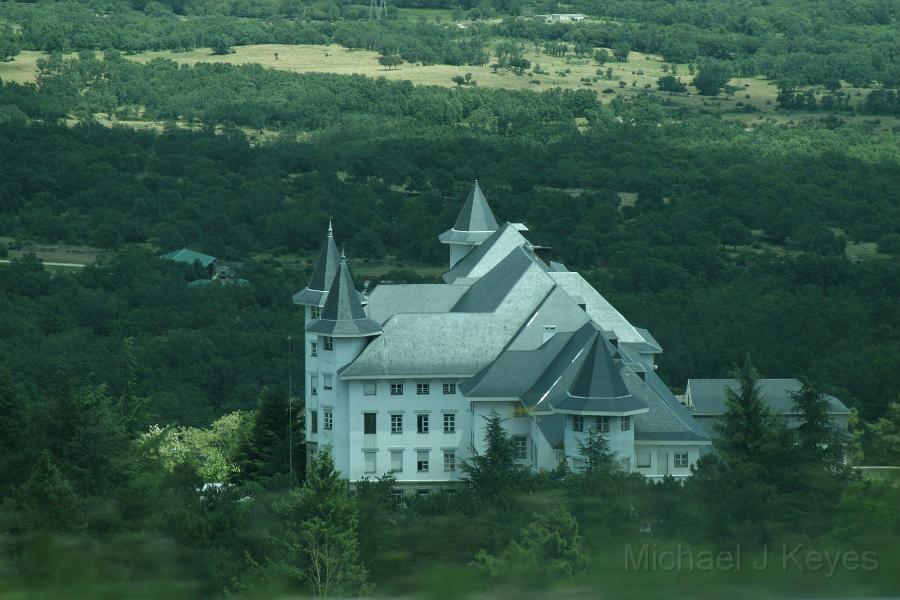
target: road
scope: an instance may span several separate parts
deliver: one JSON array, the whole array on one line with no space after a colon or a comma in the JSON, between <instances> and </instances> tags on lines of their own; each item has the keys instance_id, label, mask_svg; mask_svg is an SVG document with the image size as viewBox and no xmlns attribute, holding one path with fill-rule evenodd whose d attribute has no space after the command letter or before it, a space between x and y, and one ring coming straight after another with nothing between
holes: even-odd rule
<instances>
[{"instance_id":1,"label":"road","mask_svg":"<svg viewBox=\"0 0 900 600\"><path fill-rule=\"evenodd\" d=\"M83 268L87 265L84 264L74 263L50 262L42 262L46 266L66 267L79 268ZM13 261L6 259L0 259L0 263L10 263Z\"/></svg>"}]
</instances>

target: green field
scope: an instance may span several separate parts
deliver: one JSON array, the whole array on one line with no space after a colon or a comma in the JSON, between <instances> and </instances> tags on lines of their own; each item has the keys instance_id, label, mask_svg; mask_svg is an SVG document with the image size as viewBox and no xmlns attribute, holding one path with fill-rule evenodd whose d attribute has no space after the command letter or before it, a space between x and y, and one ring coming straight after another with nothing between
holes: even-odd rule
<instances>
[{"instance_id":1,"label":"green field","mask_svg":"<svg viewBox=\"0 0 900 600\"><path fill-rule=\"evenodd\" d=\"M284 45L266 44L235 47L232 55L214 56L209 48L201 48L186 52L161 51L141 53L127 58L143 63L161 57L190 65L201 63L259 64L270 68L300 73L321 72L350 75L356 74L393 80L407 80L417 85L457 86L451 78L469 73L479 87L538 91L556 88L593 90L604 103L618 96L633 97L648 91L674 104L740 121L747 126L762 123L796 124L804 120L822 118L826 114L776 110L777 86L772 82L760 77L731 79L731 86L739 91L712 98L700 96L692 87L689 94L668 94L656 90L656 80L667 73L662 70L666 64L659 56L632 51L627 63L609 63L602 68L604 77L598 78L598 66L592 59L569 56L561 57L544 54L540 45L528 43L523 56L532 62L532 70L520 76L502 69L495 72L491 67L411 64L406 63L389 71L377 63L378 53L371 51L351 50L338 45ZM23 83L34 81L37 75L37 60L46 54L27 50L8 63L0 63L0 79ZM896 126L900 119L882 116L877 123L883 130ZM162 123L117 122L119 124L138 127L162 128ZM692 79L687 65L678 65L678 77L687 82ZM850 122L873 121L870 117L840 114L840 118ZM270 138L275 132L247 132L255 138ZM852 91L862 97L870 90L859 88ZM606 68L613 68L612 81L605 78ZM98 120L106 125L116 123L101 116Z\"/></svg>"}]
</instances>

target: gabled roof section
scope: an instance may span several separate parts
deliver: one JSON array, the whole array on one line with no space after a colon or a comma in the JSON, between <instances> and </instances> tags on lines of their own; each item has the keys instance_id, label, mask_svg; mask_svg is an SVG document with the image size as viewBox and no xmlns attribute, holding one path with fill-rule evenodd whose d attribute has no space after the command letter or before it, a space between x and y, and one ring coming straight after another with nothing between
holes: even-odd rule
<instances>
[{"instance_id":1,"label":"gabled roof section","mask_svg":"<svg viewBox=\"0 0 900 600\"><path fill-rule=\"evenodd\" d=\"M434 313L449 312L459 299L468 289L468 285L426 284L379 284L370 294L368 300L369 317L382 324L395 314L406 313Z\"/></svg>"},{"instance_id":2,"label":"gabled roof section","mask_svg":"<svg viewBox=\"0 0 900 600\"><path fill-rule=\"evenodd\" d=\"M577 298L578 304L584 304L586 312L602 329L613 332L620 343L635 345L640 352L653 353L661 352L658 343L654 339L646 340L637 327L635 327L596 290L577 272L567 272L549 271L549 276L571 296Z\"/></svg>"},{"instance_id":3,"label":"gabled roof section","mask_svg":"<svg viewBox=\"0 0 900 600\"><path fill-rule=\"evenodd\" d=\"M351 274L343 258L339 264L329 291L320 319L311 322L306 328L307 332L340 337L350 337L379 335L382 331L380 325L367 317L360 301L359 293L355 288Z\"/></svg>"},{"instance_id":4,"label":"gabled roof section","mask_svg":"<svg viewBox=\"0 0 900 600\"><path fill-rule=\"evenodd\" d=\"M727 411L726 393L729 388L736 391L740 388L738 382L733 379L689 379L685 394L689 396L693 406L693 413L699 415L721 415ZM759 379L758 384L762 399L771 412L778 414L792 414L796 413L793 403L792 394L800 391L802 384L798 379ZM830 405L829 414L849 414L850 410L838 399L829 395L825 395Z\"/></svg>"},{"instance_id":5,"label":"gabled roof section","mask_svg":"<svg viewBox=\"0 0 900 600\"><path fill-rule=\"evenodd\" d=\"M454 313L471 313L494 312L500 309L527 307L529 314L556 284L547 276L542 265L537 258L523 247L516 247L486 274L472 284L451 309Z\"/></svg>"},{"instance_id":6,"label":"gabled roof section","mask_svg":"<svg viewBox=\"0 0 900 600\"><path fill-rule=\"evenodd\" d=\"M475 181L453 227L439 236L441 243L449 243L475 245L485 240L490 234L498 229L498 224L477 181Z\"/></svg>"},{"instance_id":7,"label":"gabled roof section","mask_svg":"<svg viewBox=\"0 0 900 600\"><path fill-rule=\"evenodd\" d=\"M319 306L324 306L329 289L337 272L341 259L333 237L333 229L330 221L327 234L313 267L313 271L307 286L302 290L293 296L293 302L297 304Z\"/></svg>"},{"instance_id":8,"label":"gabled roof section","mask_svg":"<svg viewBox=\"0 0 900 600\"><path fill-rule=\"evenodd\" d=\"M538 306L510 343L509 350L530 350L540 347L545 341L546 334L557 335L566 332L573 332L578 330L591 320L584 311L561 289L556 284ZM552 328L551 332L546 330Z\"/></svg>"},{"instance_id":9,"label":"gabled roof section","mask_svg":"<svg viewBox=\"0 0 900 600\"><path fill-rule=\"evenodd\" d=\"M487 237L478 247L473 250L442 276L446 283L451 283L461 278L475 278L480 277L491 270L509 254L514 248L522 246L531 247L528 241L512 223L506 223Z\"/></svg>"},{"instance_id":10,"label":"gabled roof section","mask_svg":"<svg viewBox=\"0 0 900 600\"><path fill-rule=\"evenodd\" d=\"M215 257L184 248L170 252L160 256L159 258L176 262L190 264L198 262L205 268L207 268L218 259Z\"/></svg>"},{"instance_id":11,"label":"gabled roof section","mask_svg":"<svg viewBox=\"0 0 900 600\"><path fill-rule=\"evenodd\" d=\"M656 373L652 365L647 364L636 350L620 345L619 350L624 362L620 370L623 380L632 394L650 407L650 412L634 416L635 439L648 441L687 441L694 440L709 444L709 437L704 429L678 400Z\"/></svg>"},{"instance_id":12,"label":"gabled roof section","mask_svg":"<svg viewBox=\"0 0 900 600\"><path fill-rule=\"evenodd\" d=\"M339 373L345 379L392 377L471 377L496 358L514 332L520 320L498 318L493 314L446 313L402 314L391 316L383 325L383 334L369 343L356 359Z\"/></svg>"}]
</instances>

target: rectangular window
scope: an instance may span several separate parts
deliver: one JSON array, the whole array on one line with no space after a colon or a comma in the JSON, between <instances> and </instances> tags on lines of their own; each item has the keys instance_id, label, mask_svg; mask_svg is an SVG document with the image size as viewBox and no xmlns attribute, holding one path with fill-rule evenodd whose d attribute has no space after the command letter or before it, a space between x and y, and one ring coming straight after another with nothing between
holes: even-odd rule
<instances>
[{"instance_id":1,"label":"rectangular window","mask_svg":"<svg viewBox=\"0 0 900 600\"><path fill-rule=\"evenodd\" d=\"M443 454L444 456L444 471L456 471L456 458L455 451L451 450L445 450Z\"/></svg>"},{"instance_id":2,"label":"rectangular window","mask_svg":"<svg viewBox=\"0 0 900 600\"><path fill-rule=\"evenodd\" d=\"M312 396L316 396L317 394L318 374L310 374L310 392Z\"/></svg>"},{"instance_id":3,"label":"rectangular window","mask_svg":"<svg viewBox=\"0 0 900 600\"><path fill-rule=\"evenodd\" d=\"M455 414L451 413L445 413L443 416L443 429L444 433L450 434L455 433Z\"/></svg>"},{"instance_id":4,"label":"rectangular window","mask_svg":"<svg viewBox=\"0 0 900 600\"><path fill-rule=\"evenodd\" d=\"M376 473L376 452L372 451L364 452L364 473Z\"/></svg>"},{"instance_id":5,"label":"rectangular window","mask_svg":"<svg viewBox=\"0 0 900 600\"><path fill-rule=\"evenodd\" d=\"M637 454L637 468L651 468L651 455L650 451L638 451Z\"/></svg>"},{"instance_id":6,"label":"rectangular window","mask_svg":"<svg viewBox=\"0 0 900 600\"><path fill-rule=\"evenodd\" d=\"M425 450L417 451L417 472L429 472L429 451Z\"/></svg>"},{"instance_id":7,"label":"rectangular window","mask_svg":"<svg viewBox=\"0 0 900 600\"><path fill-rule=\"evenodd\" d=\"M417 416L417 431L421 434L425 434L429 433L429 414L421 414Z\"/></svg>"},{"instance_id":8,"label":"rectangular window","mask_svg":"<svg viewBox=\"0 0 900 600\"><path fill-rule=\"evenodd\" d=\"M318 346L317 342L310 342L310 354L313 358L317 356L317 352Z\"/></svg>"},{"instance_id":9,"label":"rectangular window","mask_svg":"<svg viewBox=\"0 0 900 600\"><path fill-rule=\"evenodd\" d=\"M575 415L573 419L573 430L577 432L584 432L584 417L579 415Z\"/></svg>"},{"instance_id":10,"label":"rectangular window","mask_svg":"<svg viewBox=\"0 0 900 600\"><path fill-rule=\"evenodd\" d=\"M364 434L376 434L376 413L372 412L364 413Z\"/></svg>"},{"instance_id":11,"label":"rectangular window","mask_svg":"<svg viewBox=\"0 0 900 600\"><path fill-rule=\"evenodd\" d=\"M514 406L514 417L527 417L528 413L527 409L521 404L517 404L519 405Z\"/></svg>"},{"instance_id":12,"label":"rectangular window","mask_svg":"<svg viewBox=\"0 0 900 600\"><path fill-rule=\"evenodd\" d=\"M323 413L323 430L333 430L333 413L331 409L326 409Z\"/></svg>"},{"instance_id":13,"label":"rectangular window","mask_svg":"<svg viewBox=\"0 0 900 600\"><path fill-rule=\"evenodd\" d=\"M528 440L526 436L514 436L513 440L515 447L515 457L518 459L527 459L528 444Z\"/></svg>"},{"instance_id":14,"label":"rectangular window","mask_svg":"<svg viewBox=\"0 0 900 600\"><path fill-rule=\"evenodd\" d=\"M417 491L417 496L422 498L427 497L431 494L429 489L420 489L418 490Z\"/></svg>"},{"instance_id":15,"label":"rectangular window","mask_svg":"<svg viewBox=\"0 0 900 600\"><path fill-rule=\"evenodd\" d=\"M318 415L317 411L311 411L310 416L310 433L317 433L318 429Z\"/></svg>"},{"instance_id":16,"label":"rectangular window","mask_svg":"<svg viewBox=\"0 0 900 600\"><path fill-rule=\"evenodd\" d=\"M674 452L674 467L679 468L685 468L689 466L689 458L687 452Z\"/></svg>"},{"instance_id":17,"label":"rectangular window","mask_svg":"<svg viewBox=\"0 0 900 600\"><path fill-rule=\"evenodd\" d=\"M377 391L377 386L376 382L364 382L363 387L364 385L364 395L376 395Z\"/></svg>"},{"instance_id":18,"label":"rectangular window","mask_svg":"<svg viewBox=\"0 0 900 600\"><path fill-rule=\"evenodd\" d=\"M630 418L629 416L624 416L622 417L621 418L621 429L622 431L626 431L630 430L631 427Z\"/></svg>"},{"instance_id":19,"label":"rectangular window","mask_svg":"<svg viewBox=\"0 0 900 600\"><path fill-rule=\"evenodd\" d=\"M314 319L319 319L321 315L321 308L317 306L313 306L312 308L311 306L311 318Z\"/></svg>"},{"instance_id":20,"label":"rectangular window","mask_svg":"<svg viewBox=\"0 0 900 600\"><path fill-rule=\"evenodd\" d=\"M603 416L599 416L601 417L597 417L597 430L602 433L609 433L610 429L609 417Z\"/></svg>"},{"instance_id":21,"label":"rectangular window","mask_svg":"<svg viewBox=\"0 0 900 600\"><path fill-rule=\"evenodd\" d=\"M443 383L443 395L452 395L456 393L456 383Z\"/></svg>"},{"instance_id":22,"label":"rectangular window","mask_svg":"<svg viewBox=\"0 0 900 600\"><path fill-rule=\"evenodd\" d=\"M390 418L391 420L391 434L402 434L403 430L403 414L392 414Z\"/></svg>"},{"instance_id":23,"label":"rectangular window","mask_svg":"<svg viewBox=\"0 0 900 600\"><path fill-rule=\"evenodd\" d=\"M398 473L403 471L403 450L391 450L391 472Z\"/></svg>"},{"instance_id":24,"label":"rectangular window","mask_svg":"<svg viewBox=\"0 0 900 600\"><path fill-rule=\"evenodd\" d=\"M323 344L324 350L328 351L332 351L333 349L333 338L328 336L324 336L323 339Z\"/></svg>"},{"instance_id":25,"label":"rectangular window","mask_svg":"<svg viewBox=\"0 0 900 600\"><path fill-rule=\"evenodd\" d=\"M403 383L390 383L390 395L403 395Z\"/></svg>"},{"instance_id":26,"label":"rectangular window","mask_svg":"<svg viewBox=\"0 0 900 600\"><path fill-rule=\"evenodd\" d=\"M326 390L333 390L333 374L323 374L323 388Z\"/></svg>"},{"instance_id":27,"label":"rectangular window","mask_svg":"<svg viewBox=\"0 0 900 600\"><path fill-rule=\"evenodd\" d=\"M417 383L417 395L428 395L430 391L430 383Z\"/></svg>"}]
</instances>

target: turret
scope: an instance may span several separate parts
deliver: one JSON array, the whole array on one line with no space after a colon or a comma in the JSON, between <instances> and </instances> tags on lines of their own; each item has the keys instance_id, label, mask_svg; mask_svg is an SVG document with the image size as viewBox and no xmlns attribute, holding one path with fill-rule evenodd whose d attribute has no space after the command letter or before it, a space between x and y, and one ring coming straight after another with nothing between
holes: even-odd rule
<instances>
[{"instance_id":1,"label":"turret","mask_svg":"<svg viewBox=\"0 0 900 600\"><path fill-rule=\"evenodd\" d=\"M451 268L498 229L498 224L476 180L453 227L439 236L440 242L450 246L450 264Z\"/></svg>"},{"instance_id":2,"label":"turret","mask_svg":"<svg viewBox=\"0 0 900 600\"><path fill-rule=\"evenodd\" d=\"M306 326L307 348L307 372L308 390L306 407L308 451L315 452L319 446L328 446L332 448L336 467L342 472L349 473L350 424L349 395L349 383L340 379L340 371L355 359L373 337L381 335L382 331L380 324L366 316L359 293L354 286L351 274L345 260L342 256L330 285L325 302L318 319L311 320Z\"/></svg>"},{"instance_id":3,"label":"turret","mask_svg":"<svg viewBox=\"0 0 900 600\"><path fill-rule=\"evenodd\" d=\"M306 323L319 318L321 310L324 306L327 298L329 289L337 271L340 261L340 256L333 237L333 230L331 221L329 221L327 236L322 245L319 255L314 263L313 272L307 286L293 296L293 303L304 306L305 318Z\"/></svg>"}]
</instances>

